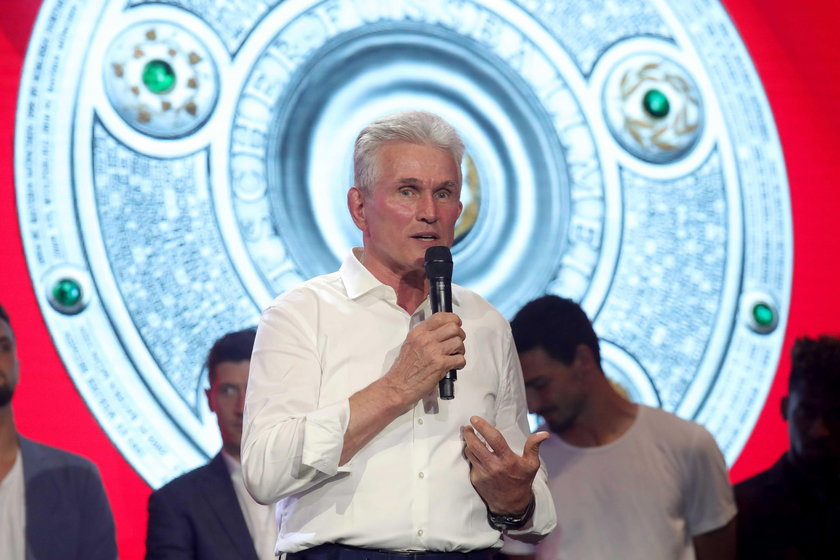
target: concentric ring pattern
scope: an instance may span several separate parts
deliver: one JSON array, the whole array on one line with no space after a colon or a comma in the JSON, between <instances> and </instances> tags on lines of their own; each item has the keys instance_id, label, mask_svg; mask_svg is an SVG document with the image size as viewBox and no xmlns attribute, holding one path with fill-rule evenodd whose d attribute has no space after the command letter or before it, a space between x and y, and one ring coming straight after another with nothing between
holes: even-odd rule
<instances>
[{"instance_id":1,"label":"concentric ring pattern","mask_svg":"<svg viewBox=\"0 0 840 560\"><path fill-rule=\"evenodd\" d=\"M413 107L437 112L461 130L467 146L462 215L454 249L456 281L478 291L509 317L525 302L546 292L572 297L585 307L602 339L605 371L635 399L698 420L712 430L730 463L737 457L758 415L778 361L790 297L793 252L790 206L782 154L767 100L744 47L720 3L709 0L579 0L560 3L498 0L355 2L349 0L253 2L47 0L42 6L24 67L16 132L16 183L25 251L44 317L72 378L97 419L129 461L153 487L206 460L219 446L217 430L202 398L207 347L222 333L256 323L261 310L273 297L307 277L334 270L347 250L361 240L346 211L353 139L363 125L382 114Z\"/></svg>"}]
</instances>

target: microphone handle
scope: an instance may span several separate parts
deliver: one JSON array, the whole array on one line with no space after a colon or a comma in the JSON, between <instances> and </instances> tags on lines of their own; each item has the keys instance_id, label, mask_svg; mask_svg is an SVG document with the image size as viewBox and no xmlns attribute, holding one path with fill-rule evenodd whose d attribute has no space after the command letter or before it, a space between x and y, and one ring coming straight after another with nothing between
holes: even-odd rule
<instances>
[{"instance_id":1,"label":"microphone handle","mask_svg":"<svg viewBox=\"0 0 840 560\"><path fill-rule=\"evenodd\" d=\"M431 300L433 314L440 311L452 312L451 291L451 285L448 285L445 279L439 277L434 279L434 287ZM452 369L439 381L439 395L442 400L450 400L454 398L454 382L457 378L457 374L456 370Z\"/></svg>"}]
</instances>

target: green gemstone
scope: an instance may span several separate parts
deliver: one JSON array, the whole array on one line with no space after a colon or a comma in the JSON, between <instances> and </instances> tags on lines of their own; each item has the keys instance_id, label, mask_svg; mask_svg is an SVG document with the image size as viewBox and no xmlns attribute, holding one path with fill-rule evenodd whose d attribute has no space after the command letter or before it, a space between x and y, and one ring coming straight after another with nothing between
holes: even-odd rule
<instances>
[{"instance_id":1,"label":"green gemstone","mask_svg":"<svg viewBox=\"0 0 840 560\"><path fill-rule=\"evenodd\" d=\"M81 301L82 297L82 293L81 286L76 281L65 278L56 282L52 291L55 301L60 305L68 308L73 307Z\"/></svg>"},{"instance_id":2,"label":"green gemstone","mask_svg":"<svg viewBox=\"0 0 840 560\"><path fill-rule=\"evenodd\" d=\"M643 96L643 106L645 111L651 116L655 118L662 118L668 115L670 108L670 104L665 94L656 89L651 89Z\"/></svg>"},{"instance_id":3,"label":"green gemstone","mask_svg":"<svg viewBox=\"0 0 840 560\"><path fill-rule=\"evenodd\" d=\"M757 324L761 326L769 326L774 322L775 316L775 312L768 304L762 303L758 303L754 305L752 312L753 317Z\"/></svg>"},{"instance_id":4,"label":"green gemstone","mask_svg":"<svg viewBox=\"0 0 840 560\"><path fill-rule=\"evenodd\" d=\"M143 70L142 79L147 88L154 93L159 94L165 93L171 90L175 83L176 78L175 73L170 64L162 60L157 59L147 63Z\"/></svg>"}]
</instances>

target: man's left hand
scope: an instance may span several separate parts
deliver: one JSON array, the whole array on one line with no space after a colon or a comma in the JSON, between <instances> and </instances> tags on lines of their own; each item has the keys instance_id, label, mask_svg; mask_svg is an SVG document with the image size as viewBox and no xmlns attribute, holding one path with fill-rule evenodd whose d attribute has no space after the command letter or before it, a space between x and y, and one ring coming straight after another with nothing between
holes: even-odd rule
<instances>
[{"instance_id":1,"label":"man's left hand","mask_svg":"<svg viewBox=\"0 0 840 560\"><path fill-rule=\"evenodd\" d=\"M550 437L547 432L538 432L530 435L525 443L522 457L511 450L502 434L481 417L475 416L470 418L471 426L465 426L462 430L465 446L464 452L471 465L470 474L471 483L493 514L516 514L524 511L532 498L532 482L540 467L539 448L541 443Z\"/></svg>"}]
</instances>

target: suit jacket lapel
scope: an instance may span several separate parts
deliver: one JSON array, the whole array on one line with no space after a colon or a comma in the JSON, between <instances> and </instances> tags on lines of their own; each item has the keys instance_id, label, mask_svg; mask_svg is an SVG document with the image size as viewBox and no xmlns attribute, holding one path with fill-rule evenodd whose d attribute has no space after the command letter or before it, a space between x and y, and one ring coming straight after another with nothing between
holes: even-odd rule
<instances>
[{"instance_id":1,"label":"suit jacket lapel","mask_svg":"<svg viewBox=\"0 0 840 560\"><path fill-rule=\"evenodd\" d=\"M209 506L219 519L222 526L234 545L235 550L239 551L243 560L257 560L257 555L244 516L242 512L226 464L220 452L212 460L207 471L209 476L204 479L202 492Z\"/></svg>"},{"instance_id":2,"label":"suit jacket lapel","mask_svg":"<svg viewBox=\"0 0 840 560\"><path fill-rule=\"evenodd\" d=\"M42 535L49 531L56 540L65 540L71 536L57 533L61 528L49 526L49 520L54 517L56 511L63 512L66 506L61 500L63 495L56 479L56 473L50 471L55 465L42 451L35 443L20 436L19 440L20 450L23 462L23 469L25 489L26 513L26 542L27 558L33 558L44 552L48 552L53 542L43 539Z\"/></svg>"}]
</instances>

